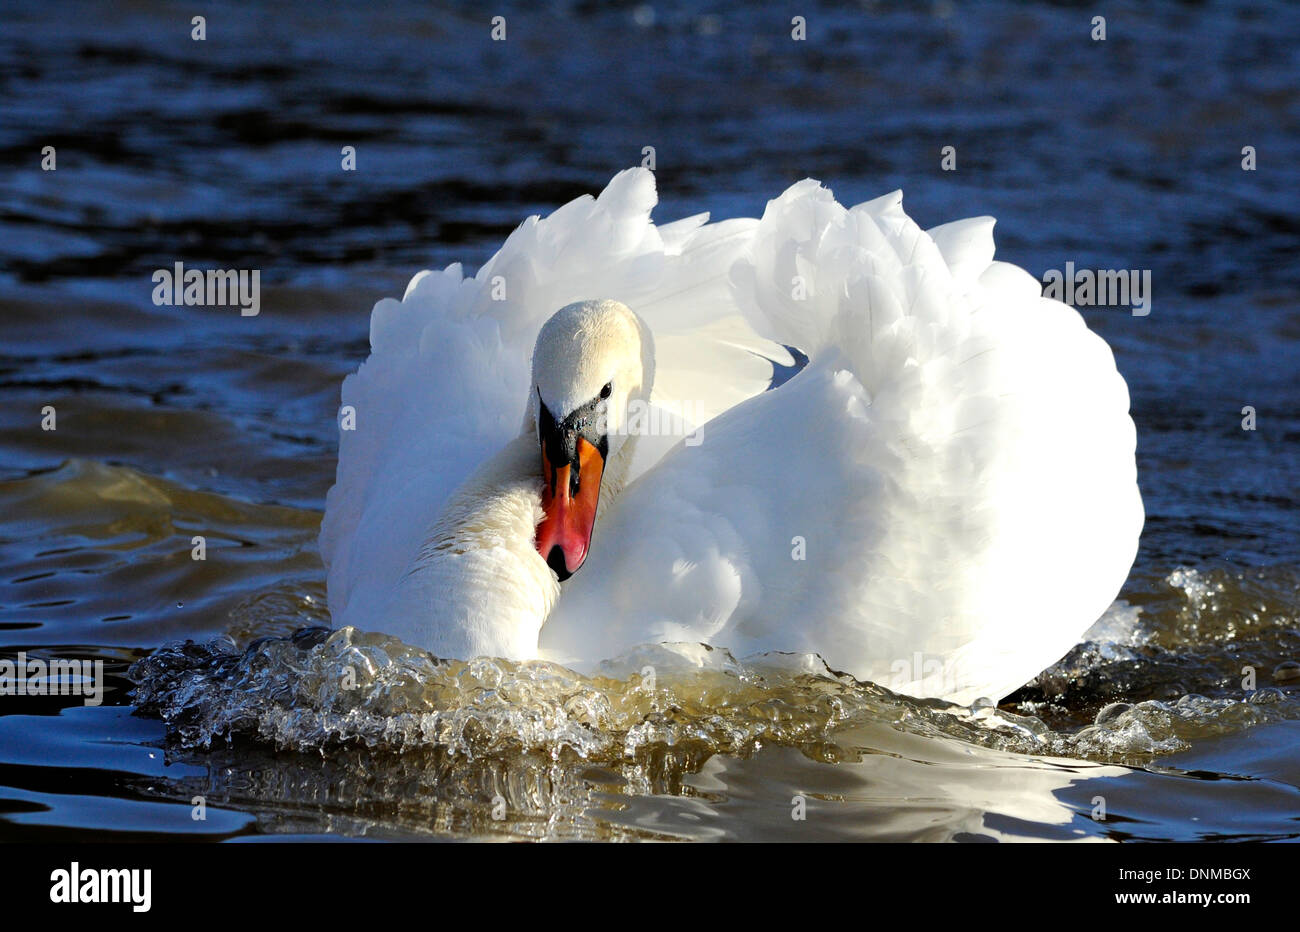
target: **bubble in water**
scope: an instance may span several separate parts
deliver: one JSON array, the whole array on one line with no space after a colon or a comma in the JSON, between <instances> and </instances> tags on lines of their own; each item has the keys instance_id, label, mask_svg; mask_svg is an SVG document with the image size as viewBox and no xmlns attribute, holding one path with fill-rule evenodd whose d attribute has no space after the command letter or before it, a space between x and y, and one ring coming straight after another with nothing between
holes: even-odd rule
<instances>
[{"instance_id":1,"label":"bubble in water","mask_svg":"<svg viewBox=\"0 0 1300 932\"><path fill-rule=\"evenodd\" d=\"M1281 690L1270 687L1266 687L1257 690L1252 693L1248 701L1253 704L1257 705L1279 703L1285 700L1285 695Z\"/></svg>"},{"instance_id":2,"label":"bubble in water","mask_svg":"<svg viewBox=\"0 0 1300 932\"><path fill-rule=\"evenodd\" d=\"M1095 724L1101 725L1114 719L1133 708L1132 703L1120 702L1116 702L1105 706L1098 712L1095 720Z\"/></svg>"}]
</instances>

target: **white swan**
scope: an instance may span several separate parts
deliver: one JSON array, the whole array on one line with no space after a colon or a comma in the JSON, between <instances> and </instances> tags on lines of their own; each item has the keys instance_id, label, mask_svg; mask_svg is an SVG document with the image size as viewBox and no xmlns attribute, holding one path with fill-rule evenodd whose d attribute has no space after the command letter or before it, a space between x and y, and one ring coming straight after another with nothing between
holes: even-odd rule
<instances>
[{"instance_id":1,"label":"white swan","mask_svg":"<svg viewBox=\"0 0 1300 932\"><path fill-rule=\"evenodd\" d=\"M655 227L653 175L634 169L616 176L599 198L579 198L543 220L529 218L473 279L456 267L416 276L402 301L382 300L371 315L372 357L346 381L337 483L329 494L321 540L334 622L392 633L442 656L548 657L580 667L649 642L709 643L742 655L757 651L817 652L833 667L910 694L962 701L1003 697L1064 654L1112 601L1132 564L1143 519L1126 388L1107 345L1024 271L993 259L992 218L976 218L922 231L904 214L898 192L848 210L814 181L800 182L769 204L762 219L708 224L706 215ZM790 363L782 344L807 353L809 364L785 384L766 392L774 363ZM646 402L687 417L666 431Z\"/></svg>"}]
</instances>

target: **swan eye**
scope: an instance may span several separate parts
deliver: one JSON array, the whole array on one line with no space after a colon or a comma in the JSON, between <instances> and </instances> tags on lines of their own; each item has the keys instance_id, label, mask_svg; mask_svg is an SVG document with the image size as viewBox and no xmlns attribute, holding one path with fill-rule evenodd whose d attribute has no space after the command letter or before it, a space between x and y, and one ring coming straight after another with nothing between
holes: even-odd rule
<instances>
[{"instance_id":1,"label":"swan eye","mask_svg":"<svg viewBox=\"0 0 1300 932\"><path fill-rule=\"evenodd\" d=\"M612 390L612 382L607 382L601 390L600 393L600 398L607 399L610 397Z\"/></svg>"}]
</instances>

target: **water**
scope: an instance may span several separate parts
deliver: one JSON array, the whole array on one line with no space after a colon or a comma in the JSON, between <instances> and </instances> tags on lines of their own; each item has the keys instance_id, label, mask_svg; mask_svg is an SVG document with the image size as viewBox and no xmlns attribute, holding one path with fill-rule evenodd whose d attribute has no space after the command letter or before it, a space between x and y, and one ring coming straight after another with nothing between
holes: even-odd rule
<instances>
[{"instance_id":1,"label":"water","mask_svg":"<svg viewBox=\"0 0 1300 932\"><path fill-rule=\"evenodd\" d=\"M269 12L212 5L204 44L190 41L189 10L147 4L11 7L0 39L1 147L8 170L0 175L0 655L102 659L108 687L102 706L73 697L5 697L0 706L0 838L275 837L733 839L1286 839L1300 836L1300 557L1295 476L1300 473L1300 218L1299 11L1290 6L1133 4L1110 10L1106 43L1088 40L1092 13L1067 5L808 6L809 42L791 43L788 19L725 3L679 12L646 5L503 7L509 40L493 45L478 7L288 5ZM645 654L621 658L590 679L547 665L437 663L381 636L311 630L330 624L315 537L333 470L338 382L365 357L369 307L422 268L481 263L526 214L547 211L639 160L654 145L663 219L709 209L717 217L752 215L789 183L812 174L849 204L900 186L922 225L985 212L998 216L998 254L1037 273L1065 265L1152 270L1152 315L1085 309L1089 324L1109 340L1131 389L1147 523L1137 564L1118 602L1078 649L994 710L917 702L829 673L815 657L709 655L703 672L685 673L666 652L654 654L655 683L642 680ZM263 312L153 306L150 274L174 264L262 270ZM957 146L958 172L938 171L941 146ZM356 146L359 171L340 172L341 146ZM56 146L58 171L39 171L41 146ZM1257 147L1259 171L1241 171L1241 146ZM208 560L190 559L193 535L207 537ZM1257 408L1258 431L1240 430L1244 405ZM56 407L57 431L40 430L43 405ZM336 689L348 669L359 689Z\"/></svg>"}]
</instances>

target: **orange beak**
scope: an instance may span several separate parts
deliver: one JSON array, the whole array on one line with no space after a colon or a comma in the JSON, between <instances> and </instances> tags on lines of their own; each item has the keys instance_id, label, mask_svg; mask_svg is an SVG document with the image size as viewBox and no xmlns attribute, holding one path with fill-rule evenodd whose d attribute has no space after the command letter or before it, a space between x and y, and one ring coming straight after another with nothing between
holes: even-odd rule
<instances>
[{"instance_id":1,"label":"orange beak","mask_svg":"<svg viewBox=\"0 0 1300 932\"><path fill-rule=\"evenodd\" d=\"M576 463L557 466L551 462L544 445L542 452L545 485L542 501L544 516L536 531L536 548L562 582L582 565L589 551L597 510L604 460L599 450L583 437L576 439Z\"/></svg>"}]
</instances>

